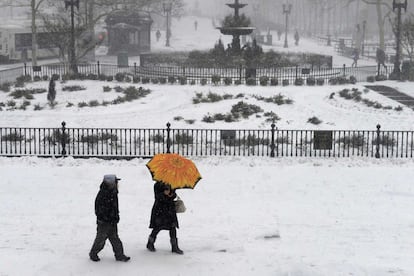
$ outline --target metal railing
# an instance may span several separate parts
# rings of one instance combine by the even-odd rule
[[[375,130],[280,130],[273,124],[267,129],[258,130],[204,129],[173,129],[168,122],[167,128],[153,129],[115,128],[66,128],[64,121],[60,128],[44,128],[0,127],[0,156],[31,156],[52,157],[67,156],[87,158],[91,157],[125,159],[140,157],[150,157],[158,153],[177,153],[187,156],[251,156],[284,157],[365,157],[388,158],[414,158],[414,131],[381,131],[379,124]]]
[[[335,68],[303,67],[259,68],[247,68],[243,67],[231,68],[199,68],[175,66],[137,66],[135,63],[133,66],[121,67],[110,64],[102,64],[98,62],[95,64],[79,64],[78,69],[79,73],[85,76],[92,74],[98,76],[114,76],[118,73],[125,73],[142,78],[146,78],[150,80],[163,78],[166,83],[169,77],[173,77],[174,83],[179,82],[179,78],[185,78],[185,83],[191,84],[195,83],[208,84],[213,84],[213,76],[220,76],[220,81],[216,84],[225,84],[226,80],[231,80],[232,85],[234,83],[245,84],[248,78],[253,78],[258,85],[261,77],[267,77],[268,81],[267,85],[270,85],[272,79],[276,79],[280,85],[294,84],[297,79],[301,78],[305,86],[307,78],[319,79],[323,79],[326,85],[332,78],[354,76],[357,81],[366,81],[368,76],[374,76],[378,74],[388,75],[388,73],[392,72],[392,68],[388,68],[388,72],[381,68],[379,73],[377,66],[349,67],[344,66]],[[67,64],[51,64],[39,66],[35,69],[29,66],[19,67],[0,71],[0,83],[15,81],[18,76],[25,75],[29,75],[33,78],[46,76],[50,77],[55,74],[61,77],[70,73]]]

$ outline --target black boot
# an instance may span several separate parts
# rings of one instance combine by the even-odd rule
[[[116,261],[128,262],[130,259],[130,257],[125,255],[121,255],[121,256],[116,257]]]
[[[147,245],[146,246],[149,251],[154,252],[156,251],[155,246],[154,248],[155,238],[151,236],[149,236]]]
[[[174,253],[180,254],[181,255],[185,253],[178,247],[178,242],[177,238],[171,238],[170,241],[171,241],[172,251]]]
[[[100,259],[97,254],[90,253],[89,256],[92,261],[96,262],[100,261]]]

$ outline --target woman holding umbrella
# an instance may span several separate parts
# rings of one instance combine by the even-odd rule
[[[168,230],[170,235],[170,239],[173,253],[182,254],[184,253],[178,246],[176,229],[179,228],[177,217],[176,205],[174,200],[177,196],[175,191],[176,189],[185,188],[193,189],[197,183],[202,178],[194,163],[190,160],[185,158],[178,154],[172,153],[156,154],[146,165],[151,173],[153,180],[156,181],[154,185],[154,192],[155,200],[151,214],[150,226],[149,227],[153,229],[148,239],[147,248],[150,251],[155,251],[154,244],[158,233],[162,230]]]
[[[151,214],[150,227],[153,229],[148,239],[147,248],[150,251],[154,252],[155,250],[154,244],[158,233],[162,230],[169,230],[170,240],[172,248],[173,253],[181,254],[185,253],[178,247],[177,233],[176,228],[179,228],[178,221],[175,208],[174,200],[177,196],[174,189],[173,191],[170,187],[170,185],[157,181],[154,185],[154,191],[155,201],[152,210]]]

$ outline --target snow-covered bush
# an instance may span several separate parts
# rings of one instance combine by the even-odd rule
[[[223,81],[225,85],[231,85],[232,83],[232,79],[229,77],[225,77]]]
[[[302,86],[304,83],[304,79],[302,78],[296,78],[294,84],[297,86]]]
[[[270,81],[270,85],[273,86],[277,86],[278,84],[278,79],[276,78],[271,78]]]
[[[323,121],[318,118],[314,116],[310,118],[309,118],[307,122],[315,125],[318,125],[322,123],[322,122]]]
[[[215,74],[211,76],[211,82],[215,85],[219,84],[221,80],[221,76],[216,74]]]
[[[256,83],[256,78],[252,77],[248,77],[250,78],[247,78],[246,83],[246,85],[250,86],[254,86],[258,83]]]
[[[309,86],[314,86],[316,83],[316,81],[314,77],[308,77],[306,80],[306,84]]]
[[[259,82],[261,86],[267,86],[269,81],[269,78],[266,76],[262,76],[259,78]]]

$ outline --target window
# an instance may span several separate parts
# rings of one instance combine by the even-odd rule
[[[20,34],[15,34],[15,49],[17,50],[21,50],[25,49],[30,48],[32,44],[31,39],[32,39],[32,35],[29,33],[24,33]]]

